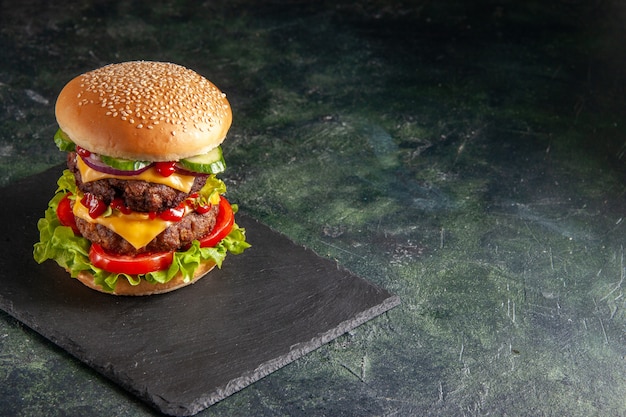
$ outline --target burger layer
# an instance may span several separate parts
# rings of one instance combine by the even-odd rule
[[[78,76],[65,85],[56,101],[55,112],[59,127],[78,145],[93,152],[117,158],[154,161],[172,161],[204,154],[222,143],[232,123],[232,110],[224,93],[208,80],[192,70],[171,63],[135,61],[109,65]]]
[[[182,220],[175,222],[157,236],[144,247],[138,249],[121,236],[102,224],[93,223],[77,217],[76,224],[83,237],[94,243],[99,244],[106,252],[128,255],[134,255],[149,252],[165,252],[182,249],[190,245],[193,240],[198,240],[207,235],[215,225],[219,206],[212,206],[210,211],[202,214],[194,212],[187,214]]]
[[[77,156],[76,152],[69,152],[67,160],[67,166],[74,175],[77,187],[84,193],[90,193],[96,196],[108,205],[115,199],[122,199],[126,207],[136,212],[161,212],[177,206],[192,193],[197,192],[203,187],[207,179],[207,175],[196,175],[189,193],[177,190],[166,185],[139,180],[130,179],[108,178],[84,183],[77,162]]]

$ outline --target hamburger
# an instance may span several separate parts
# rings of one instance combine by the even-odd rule
[[[237,205],[231,205],[224,196],[227,187],[217,176],[226,168],[221,147],[232,122],[232,111],[225,95],[211,82],[194,71],[172,63],[135,61],[108,65],[80,75],[69,82],[59,94],[55,108],[59,128],[54,137],[57,147],[67,154],[67,167],[58,181],[58,188],[38,226],[41,240],[34,245],[34,258],[39,263],[51,259],[88,287],[103,292],[119,295],[147,295],[171,291],[193,283],[216,266],[221,267],[227,253],[238,254],[250,246],[245,239],[245,231],[234,222]]]

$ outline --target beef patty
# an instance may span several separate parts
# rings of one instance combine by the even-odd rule
[[[67,162],[68,167],[75,177],[77,186],[83,193],[92,193],[108,205],[116,198],[121,198],[126,206],[134,211],[146,213],[153,212],[159,213],[170,208],[176,207],[192,193],[199,191],[205,185],[208,175],[202,175],[196,176],[190,193],[181,192],[165,185],[139,180],[103,179],[83,184],[76,162],[76,152],[69,152]],[[143,248],[136,249],[125,239],[111,230],[104,226],[76,218],[76,224],[83,237],[101,246],[105,251],[120,254],[134,255],[147,252],[163,252],[181,249],[189,245],[194,240],[205,236],[214,228],[219,207],[215,205],[207,212],[202,214],[195,212],[189,213],[181,221],[174,223]]]
[[[77,167],[75,152],[69,152],[67,160],[67,166],[74,175],[78,188],[84,193],[90,193],[98,197],[108,205],[116,198],[121,198],[126,206],[136,212],[160,212],[175,207],[187,198],[188,194],[164,185],[138,180],[125,180],[112,178],[83,183],[80,172]],[[198,191],[205,185],[208,175],[197,175],[195,179],[190,194]]]
[[[122,237],[106,227],[95,223],[91,223],[80,218],[76,218],[76,224],[82,235],[84,237],[94,243],[98,244],[106,251],[112,253],[131,255],[149,252],[164,252],[181,249],[191,244],[193,240],[202,238],[210,232],[215,225],[218,206],[214,205],[207,213],[201,214],[194,212],[190,213],[180,221],[173,224],[165,230],[143,248],[136,249],[126,240]]]

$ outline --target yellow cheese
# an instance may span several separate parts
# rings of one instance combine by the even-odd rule
[[[137,249],[141,248],[145,246],[174,222],[162,220],[161,218],[149,219],[148,213],[141,213],[133,212],[129,214],[123,214],[115,209],[109,217],[100,216],[94,219],[89,214],[88,209],[80,202],[80,198],[77,198],[73,207],[73,212],[75,216],[91,223],[101,224],[121,236]]]
[[[187,175],[183,175],[176,172],[167,177],[161,175],[152,167],[138,175],[135,175],[131,177],[114,175],[103,173],[96,170],[92,169],[86,165],[80,156],[77,156],[77,167],[80,172],[82,181],[85,183],[102,179],[113,178],[125,180],[131,179],[134,180],[141,180],[154,183],[162,184],[183,192],[189,193],[192,187],[195,177]]]

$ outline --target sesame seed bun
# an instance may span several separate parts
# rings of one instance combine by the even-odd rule
[[[173,161],[206,153],[222,143],[232,122],[231,108],[224,94],[210,81],[193,71],[176,64],[160,62],[135,61],[109,65],[81,75],[69,82],[60,93],[55,108],[58,124],[74,143],[92,152],[117,158],[152,161]]]
[[[169,281],[163,284],[158,283],[154,284],[142,279],[137,285],[131,285],[127,279],[122,278],[118,279],[113,292],[105,291],[101,286],[96,284],[93,275],[84,271],[78,274],[77,279],[83,284],[92,289],[109,294],[115,295],[134,296],[142,296],[167,293],[195,283],[215,267],[215,263],[210,261],[209,262],[201,263],[196,270],[191,280],[185,282],[180,272]]]

